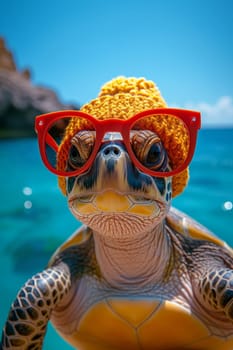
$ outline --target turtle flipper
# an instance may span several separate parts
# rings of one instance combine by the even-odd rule
[[[228,268],[221,268],[211,271],[207,272],[202,280],[199,285],[200,294],[206,303],[213,308],[218,311],[223,311],[229,319],[233,321],[233,270]]]
[[[71,283],[71,278],[69,270],[65,264],[61,264],[47,269],[42,272],[37,274],[26,282],[19,292],[14,302],[11,307],[7,321],[3,330],[2,341],[0,349],[4,350],[8,349],[23,350],[37,350],[41,349],[46,330],[47,324],[50,318],[51,313],[57,304],[62,300],[63,296],[67,294],[70,289]]]

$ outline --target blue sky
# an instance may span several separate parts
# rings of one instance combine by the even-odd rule
[[[229,0],[216,1],[212,0],[114,0],[82,0],[50,1],[10,0],[1,2],[0,21],[0,35],[4,36],[8,46],[16,55],[18,67],[22,69],[29,66],[33,74],[32,79],[35,84],[40,84],[56,89],[63,102],[74,102],[82,104],[97,96],[100,86],[117,75],[145,77],[156,82],[169,106],[198,109],[203,112],[203,124],[215,126],[220,124],[224,126],[233,126],[233,1]]]

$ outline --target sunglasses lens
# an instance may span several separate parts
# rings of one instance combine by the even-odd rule
[[[82,168],[90,157],[95,141],[95,129],[93,124],[88,120],[79,116],[77,117],[67,116],[56,120],[49,126],[45,138],[45,152],[47,160],[53,169],[65,172],[69,175],[69,173]]]
[[[189,132],[185,123],[178,117],[174,115],[161,114],[159,115],[148,115],[139,119],[132,125],[130,133],[131,145],[132,150],[137,159],[144,167],[156,172],[156,173],[160,172],[164,175],[171,171],[175,171],[183,165],[188,156],[190,145],[190,141]]]

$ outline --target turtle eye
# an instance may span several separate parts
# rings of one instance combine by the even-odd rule
[[[71,145],[69,153],[68,162],[68,163],[71,168],[76,169],[82,167],[86,162],[89,158],[92,151],[95,140],[95,133],[91,131],[79,131],[71,140]]]
[[[77,145],[72,145],[70,149],[69,156],[69,164],[74,168],[78,168],[82,166],[85,162],[82,158],[78,149],[76,146]]]
[[[134,131],[131,136],[131,145],[134,152],[138,160],[145,166],[151,169],[163,171],[168,165],[168,161],[166,151],[163,146],[161,142],[159,137],[153,132],[149,130],[144,130],[142,131]]]
[[[153,166],[159,162],[160,162],[161,155],[162,151],[161,143],[159,142],[154,142],[150,147],[146,156],[145,157],[145,165],[149,166],[149,167]]]

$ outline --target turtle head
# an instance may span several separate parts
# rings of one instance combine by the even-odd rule
[[[136,168],[132,162],[128,153],[122,141],[120,133],[107,133],[91,167],[85,173],[75,177],[70,177],[66,179],[66,189],[70,208],[75,217],[93,229],[106,234],[120,234],[119,226],[125,227],[123,232],[127,230],[127,234],[141,232],[158,223],[163,220],[169,208],[171,197],[171,178],[158,178],[145,174]],[[141,144],[140,153],[146,152],[147,162],[159,164],[160,168],[165,167],[169,167],[169,160],[166,151],[161,142],[156,134],[151,133],[150,137],[151,141],[149,147]],[[82,161],[79,150],[73,148],[69,155],[69,163],[75,167],[78,162]],[[140,131],[132,137],[140,139],[143,144],[140,135]],[[90,139],[92,135],[87,132],[86,139]],[[148,143],[146,138],[144,136],[144,143]],[[74,139],[82,136],[77,134]]]
[[[85,172],[73,177],[59,177],[59,184],[62,191],[68,198],[69,206],[75,217],[95,231],[108,235],[114,236],[125,235],[129,237],[149,230],[157,224],[163,221],[169,209],[171,197],[180,193],[186,185],[188,177],[188,169],[172,177],[154,177],[140,170],[134,165],[122,139],[122,135],[117,132],[106,132],[94,160],[91,165]],[[90,115],[99,120],[112,119],[127,119],[145,110],[167,107],[158,89],[153,82],[144,79],[126,78],[120,77],[106,84],[101,91],[98,98],[83,106],[81,111]],[[174,143],[170,138],[166,144],[153,129],[149,130],[145,129],[142,132],[139,128],[130,135],[133,151],[144,165],[156,167],[159,172],[170,167],[170,152],[174,154],[173,158],[178,156],[174,153]],[[67,130],[72,130],[72,135],[67,136],[72,147],[62,156],[63,144],[58,154],[58,167],[63,168],[65,163],[72,169],[76,169],[85,162],[95,142],[95,133],[91,130],[80,131],[73,126]],[[59,165],[59,156],[65,161]]]

